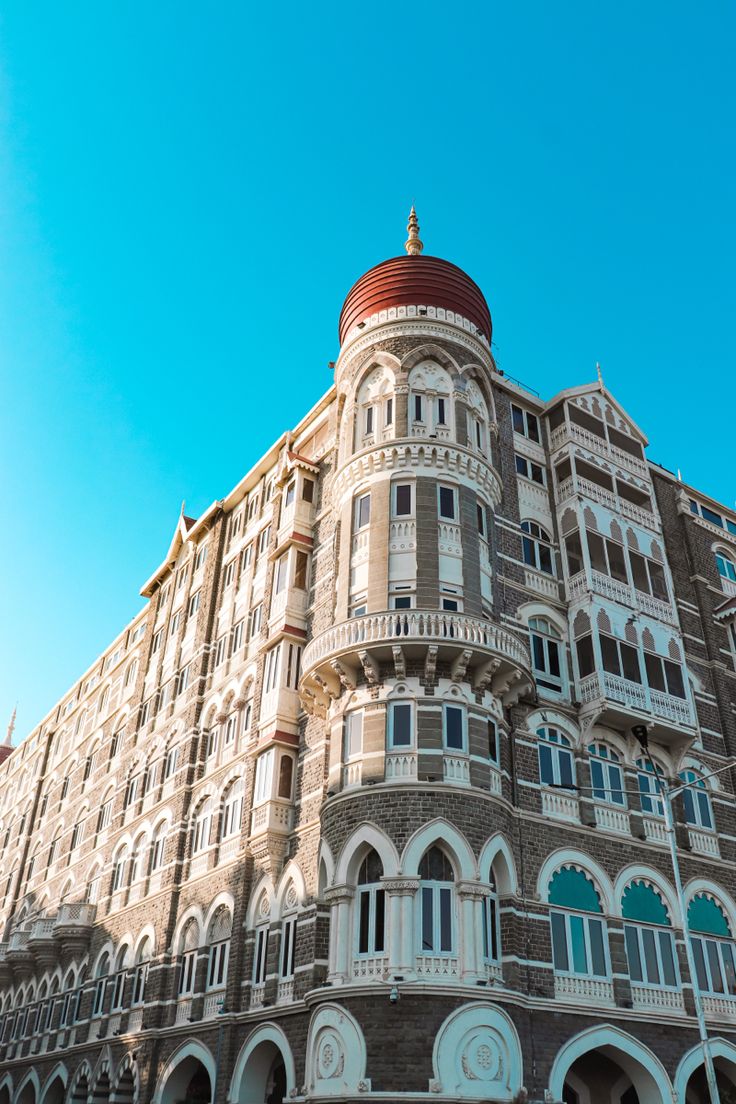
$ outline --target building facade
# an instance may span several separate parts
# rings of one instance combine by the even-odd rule
[[[298,426],[284,434],[229,494],[196,519],[180,516],[164,561],[142,588],[146,606],[32,733],[0,764],[0,1104],[220,1104],[330,1099],[536,1101],[594,1104],[704,1104],[707,1100],[693,989],[700,993],[724,1102],[736,1095],[736,800],[729,762],[736,753],[736,515],[645,459],[646,438],[599,379],[543,400],[496,369],[490,312],[480,289],[455,265],[423,254],[413,212],[406,254],[375,266],[354,285],[343,306],[334,383]],[[690,974],[656,774],[685,787],[673,802],[695,976]],[[651,760],[631,732],[645,725]]]

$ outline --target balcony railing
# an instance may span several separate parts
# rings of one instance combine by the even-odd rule
[[[493,691],[503,697],[512,687],[517,696],[521,690],[532,687],[529,652],[521,638],[489,621],[457,612],[422,610],[386,611],[352,618],[333,626],[312,640],[305,649],[302,664],[302,687],[321,695],[325,684],[336,694],[340,692],[340,683],[332,665],[337,661],[354,675],[363,661],[364,652],[391,663],[397,645],[405,655],[426,655],[428,647],[436,648],[436,653],[446,658],[457,657],[459,653],[470,650],[469,666],[486,666],[493,671],[487,680]]]
[[[633,1008],[640,1010],[649,1010],[657,1012],[677,1012],[684,1013],[684,1003],[682,992],[677,989],[657,987],[638,983],[632,981],[631,986]]]
[[[551,447],[554,451],[570,439],[596,453],[608,457],[618,464],[643,477],[648,477],[648,469],[645,461],[632,455],[593,433],[574,423],[567,423],[554,430],[551,435]]]
[[[352,976],[353,980],[357,981],[375,978],[382,979],[387,976],[388,968],[388,955],[372,955],[353,959],[352,968]]]
[[[717,858],[720,857],[720,853],[718,839],[717,835],[711,832],[699,830],[689,827],[689,836],[690,846],[693,852]]]
[[[608,672],[596,672],[579,680],[579,696],[583,704],[604,700],[612,701],[637,712],[650,713],[656,717],[680,727],[691,728],[696,724],[692,707],[688,700],[664,693]]]
[[[591,1004],[603,1004],[608,1005],[613,1003],[614,998],[612,981],[608,979],[574,975],[555,974],[555,997],[560,1000],[579,1002],[586,1005]]]
[[[736,1019],[736,997],[705,995],[704,993],[701,997],[704,1013],[709,1019],[728,1020],[732,1020]]]
[[[596,805],[595,810],[597,826],[604,830],[624,834],[628,834],[630,829],[628,812],[622,809],[604,805]]]
[[[419,977],[442,978],[456,978],[459,974],[459,962],[458,957],[433,955],[418,955],[416,962],[416,972]]]
[[[605,506],[617,515],[622,515],[650,530],[659,532],[661,527],[658,518],[651,511],[637,505],[609,490],[578,475],[567,477],[558,487],[556,493],[556,503],[560,505],[576,495],[591,499]]]
[[[397,754],[387,753],[385,759],[385,776],[386,780],[403,780],[407,779],[411,780],[417,778],[417,757],[415,752]]]
[[[550,790],[542,789],[542,809],[543,815],[568,820],[578,820],[578,798],[557,790]]]
[[[445,754],[443,761],[443,775],[445,781],[468,785],[470,781],[468,758],[463,757],[453,756]]]

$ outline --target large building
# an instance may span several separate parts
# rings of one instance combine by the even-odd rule
[[[736,1091],[736,799],[728,762],[736,753],[736,515],[645,458],[646,438],[599,379],[543,400],[497,369],[491,349],[492,319],[481,289],[456,265],[423,254],[413,211],[405,255],[381,263],[357,280],[342,308],[333,385],[296,427],[283,435],[232,491],[197,518],[179,517],[165,558],[144,585],[145,608],[0,766],[0,1104],[259,1104],[305,1100],[563,1101],[567,1104],[705,1104],[708,1100],[695,999],[699,997],[724,1102]],[[670,786],[686,785],[672,801],[685,907],[678,903],[657,770]],[[638,725],[648,737],[649,756],[632,733]]]

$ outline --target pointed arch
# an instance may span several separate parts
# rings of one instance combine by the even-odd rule
[[[373,848],[379,855],[383,864],[384,874],[389,875],[397,873],[399,869],[399,859],[396,849],[388,836],[373,823],[366,821],[357,826],[342,846],[338,859],[335,877],[338,884],[355,881],[360,863],[365,853],[369,848]]]
[[[484,845],[478,863],[481,881],[490,882],[493,869],[496,868],[496,888],[500,894],[517,896],[519,891],[516,867],[512,849],[504,835],[500,832],[493,835]],[[498,877],[502,871],[503,877]]]
[[[674,1080],[676,1099],[685,1102],[687,1086],[690,1078],[703,1064],[703,1053],[702,1044],[698,1043],[682,1057],[677,1069]],[[714,1038],[711,1036],[709,1042],[711,1053],[714,1059],[720,1058],[733,1065],[733,1071],[728,1070],[731,1076],[736,1076],[736,1045],[721,1037]]]
[[[49,1093],[53,1086],[55,1081],[60,1082],[62,1091],[61,1099],[58,1104],[63,1104],[64,1100],[64,1096],[69,1079],[67,1069],[63,1062],[59,1061],[49,1074],[44,1083],[43,1090],[40,1100],[40,1104],[56,1104],[58,1102],[49,1100]]]
[[[208,1047],[197,1039],[189,1038],[181,1043],[168,1060],[159,1075],[150,1104],[162,1104],[165,1090],[169,1089],[167,1100],[182,1099],[188,1083],[189,1071],[195,1063],[200,1063],[209,1077],[211,1088],[214,1088],[216,1077],[216,1066],[214,1058]]]
[[[669,912],[673,925],[680,926],[682,921],[676,895],[672,887],[665,877],[653,868],[637,863],[632,863],[623,868],[619,873],[613,887],[613,905],[614,915],[621,917],[622,901],[624,892],[632,881],[643,881],[651,884],[657,893],[662,897]]]
[[[537,884],[537,892],[541,901],[547,901],[549,885],[553,875],[562,867],[570,866],[580,870],[592,881],[599,895],[604,914],[611,915],[614,911],[614,903],[613,890],[609,877],[600,865],[587,853],[575,849],[561,848],[549,854],[540,869]]]
[[[289,1042],[284,1032],[277,1024],[269,1022],[258,1026],[248,1037],[241,1048],[234,1066],[227,1098],[229,1104],[251,1104],[251,1100],[259,1102],[265,1098],[265,1085],[274,1059],[274,1048],[279,1052],[284,1064],[286,1079],[287,1096],[297,1091],[295,1063]]]
[[[204,939],[206,930],[204,916],[200,905],[192,904],[182,914],[177,921],[173,935],[170,949],[172,954],[176,955],[180,953],[180,946],[183,934],[189,923],[193,920],[197,923],[198,929],[199,947],[204,946]]]
[[[307,895],[305,879],[300,865],[292,858],[286,865],[280,877],[275,897],[275,917],[279,918],[283,912],[285,899],[289,886],[293,883],[296,892],[299,905],[303,904]]]
[[[276,896],[274,884],[270,875],[264,873],[252,889],[246,912],[245,926],[249,929],[254,928],[259,918],[260,904],[265,893],[268,901],[268,916],[274,916],[274,905]]]
[[[638,1092],[641,1104],[670,1104],[673,1098],[670,1080],[662,1063],[652,1052],[636,1039],[619,1028],[608,1024],[587,1028],[562,1046],[555,1059],[550,1077],[549,1087],[553,1100],[562,1100],[565,1076],[576,1060],[591,1051],[600,1050],[606,1055],[610,1054],[630,1077]]]
[[[434,844],[442,846],[449,854],[454,863],[457,879],[473,879],[477,877],[478,867],[474,854],[465,836],[454,826],[441,817],[429,822],[416,831],[407,842],[401,857],[400,870],[403,874],[416,875],[421,860],[426,851]]]

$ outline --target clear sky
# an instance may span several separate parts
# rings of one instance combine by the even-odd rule
[[[31,729],[140,607],[139,587],[165,555],[183,498],[194,515],[228,491],[284,428],[294,424],[329,386],[340,302],[364,269],[402,250],[408,207],[416,200],[426,252],[452,259],[478,280],[492,308],[497,360],[506,371],[550,397],[559,388],[593,380],[599,359],[606,382],[650,437],[649,456],[728,504],[733,504],[734,124],[734,7],[729,3],[636,2],[349,4],[125,2],[5,0],[0,18],[0,506],[5,529],[0,546],[0,723],[18,702],[18,737]]]

